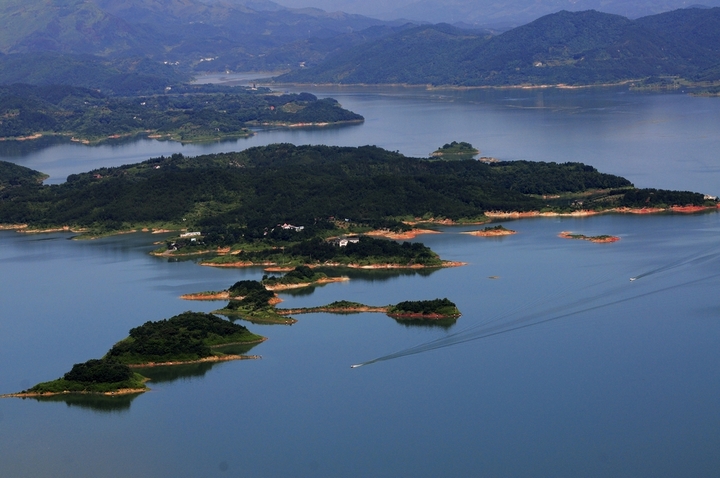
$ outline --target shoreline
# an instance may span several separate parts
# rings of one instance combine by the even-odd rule
[[[267,285],[263,284],[267,290],[273,291],[277,291],[288,290],[307,287],[318,285],[341,282],[345,282],[351,280],[347,277],[328,277],[312,282],[292,284],[287,284]]]
[[[144,393],[150,390],[149,388],[143,388],[141,389],[118,389],[117,391],[107,392],[72,391],[36,393],[38,392],[20,393],[16,393],[0,395],[0,399],[5,398],[29,398],[48,397],[62,395],[91,395],[114,396],[136,394]]]
[[[442,264],[430,266],[419,264],[406,265],[385,263],[368,265],[332,263],[314,264],[305,264],[309,268],[325,267],[330,267],[358,269],[413,269],[457,267],[467,265],[465,262],[449,261],[442,261]],[[198,264],[202,266],[238,268],[249,267],[266,267],[265,271],[280,272],[286,272],[283,266],[270,262],[262,262],[256,263],[245,261],[239,261],[240,262],[218,264],[214,263],[202,262]]]
[[[400,233],[396,233],[388,230],[376,230],[368,232],[362,235],[377,237],[381,237],[394,240],[413,239],[419,235],[426,234],[440,234],[441,232],[436,230],[428,229],[417,229],[415,228],[405,232]]]
[[[150,362],[138,364],[127,364],[131,369],[148,368],[162,366],[170,366],[192,364],[214,362],[220,362],[240,360],[250,360],[261,359],[262,357],[258,355],[235,355],[210,356],[195,360],[187,361]],[[258,343],[261,343],[268,339],[264,339],[259,341],[224,344],[210,347],[213,348],[234,345],[242,345]]]
[[[322,306],[315,307],[291,309],[275,309],[279,315],[298,315],[310,313],[329,313],[340,314],[363,313],[384,313],[392,318],[402,320],[413,320],[417,319],[422,320],[434,320],[455,319],[459,318],[461,314],[446,315],[438,314],[406,313],[388,313],[390,306],[379,307],[371,306],[343,307],[328,307]]]
[[[517,232],[513,230],[504,229],[502,230],[490,230],[486,231],[482,230],[461,232],[461,234],[471,235],[481,237],[499,237],[517,234]]]
[[[564,83],[550,84],[490,85],[463,86],[453,85],[435,85],[428,83],[380,83],[376,84],[362,83],[309,83],[291,82],[287,83],[279,82],[258,82],[261,86],[289,87],[335,87],[392,88],[424,89],[428,91],[444,90],[465,91],[483,89],[508,90],[524,89],[528,90],[553,88],[562,89],[608,88],[625,86],[641,81],[640,79],[628,79],[610,83],[606,83],[579,85],[569,85]]]

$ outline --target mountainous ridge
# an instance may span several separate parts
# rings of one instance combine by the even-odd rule
[[[396,83],[464,86],[496,86],[564,84],[577,85],[614,83],[657,76],[677,76],[690,79],[704,76],[713,79],[715,67],[720,64],[720,8],[706,9],[685,9],[636,20],[592,10],[580,12],[563,11],[543,17],[530,23],[495,36],[489,37],[444,25],[421,26],[388,36],[330,57],[316,67],[289,73],[277,78],[277,82],[388,84]]]

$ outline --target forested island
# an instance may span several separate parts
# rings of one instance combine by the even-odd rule
[[[70,393],[103,394],[112,395],[117,394],[140,393],[147,390],[145,377],[133,370],[150,366],[185,364],[194,362],[235,360],[255,357],[226,354],[219,351],[219,347],[238,344],[252,344],[264,341],[264,337],[249,332],[246,327],[229,322],[211,314],[186,312],[168,319],[154,322],[149,321],[141,326],[131,329],[128,337],[115,344],[104,357],[77,364],[61,378],[48,382],[40,383],[26,390],[2,397],[28,397]]]
[[[9,86],[0,86],[0,140],[21,140],[34,139],[47,135],[69,136],[75,141],[88,143],[138,135],[185,142],[205,141],[246,136],[254,134],[249,127],[263,125],[321,125],[363,121],[363,117],[344,109],[333,98],[319,99],[310,93],[290,94],[276,94],[267,88],[231,87],[191,85],[179,85],[161,94],[123,97],[109,96],[93,89],[67,86],[36,86],[17,84]]]
[[[171,230],[183,233],[166,241],[156,253],[161,255],[212,254],[204,263],[217,266],[278,265],[286,268],[307,265],[363,267],[441,267],[448,264],[421,243],[399,243],[366,235],[370,233],[402,233],[425,224],[480,224],[496,218],[554,214],[587,215],[608,212],[694,211],[717,208],[718,200],[693,192],[635,188],[626,178],[601,173],[587,164],[520,161],[483,162],[474,160],[447,161],[412,158],[376,147],[295,146],[290,144],[276,144],[238,152],[188,157],[178,154],[119,167],[103,168],[69,176],[65,184],[43,185],[38,182],[41,173],[6,163],[0,169],[0,223],[29,232],[57,229],[81,231],[88,236],[144,229]]]
[[[433,157],[441,157],[444,159],[470,159],[475,155],[479,154],[481,152],[470,144],[471,143],[453,141],[453,142],[444,144],[443,146],[434,151],[431,155]]]

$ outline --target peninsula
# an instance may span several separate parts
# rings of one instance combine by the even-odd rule
[[[364,117],[344,109],[333,98],[319,99],[310,93],[280,94],[265,88],[227,87],[195,85],[179,85],[161,95],[137,96],[119,98],[104,95],[96,90],[79,87],[12,85],[0,87],[0,141],[13,140],[31,140],[50,135],[67,137],[72,141],[90,144],[141,135],[151,138],[187,142],[202,142],[251,136],[255,134],[250,128],[259,125],[307,126],[362,122]]]
[[[242,344],[253,344],[263,342],[265,338],[250,332],[243,326],[229,322],[211,314],[186,312],[168,319],[155,322],[148,321],[141,326],[131,329],[128,337],[115,344],[103,358],[90,360],[76,365],[60,379],[41,383],[18,393],[5,395],[1,397],[34,397],[73,393],[114,395],[146,392],[146,378],[133,370],[139,368],[166,365],[175,365],[191,363],[236,360],[258,357],[252,356],[225,354],[217,349],[224,346]]]

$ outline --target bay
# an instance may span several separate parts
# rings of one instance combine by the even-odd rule
[[[152,391],[131,399],[0,400],[0,475],[5,476],[477,476],[711,476],[720,466],[718,425],[720,306],[717,293],[720,216],[713,214],[645,216],[610,215],[582,218],[542,218],[503,222],[519,234],[502,238],[482,238],[461,234],[472,227],[451,227],[419,238],[446,259],[469,262],[467,266],[425,273],[351,272],[352,280],[282,297],[288,307],[319,305],[342,299],[380,305],[406,300],[449,297],[464,314],[451,328],[407,325],[379,314],[305,314],[294,326],[247,326],[270,339],[251,350],[263,359],[153,372]],[[583,162],[626,177],[640,185],[714,192],[720,184],[717,165],[717,108],[712,98],[631,93],[623,90],[471,91],[442,92],[404,89],[317,88],[367,118],[362,126],[329,129],[264,131],[249,140],[209,145],[184,145],[143,140],[111,146],[53,145],[6,158],[52,174],[55,182],[74,172],[176,152],[199,154],[279,141],[349,145],[374,144],[420,157],[451,140],[471,141],[490,157]],[[67,233],[27,235],[0,231],[0,393],[10,393],[61,375],[75,363],[100,356],[132,327],[188,310],[211,311],[220,303],[181,301],[182,293],[222,289],[239,279],[260,279],[261,269],[208,269],[190,261],[172,262],[147,255],[161,235],[137,234],[74,242]],[[476,340],[353,369],[348,366],[453,334]],[[565,230],[588,235],[613,234],[622,240],[603,245],[557,238]],[[483,338],[483,331],[502,332]]]

